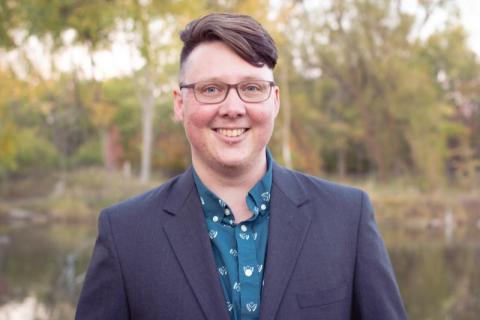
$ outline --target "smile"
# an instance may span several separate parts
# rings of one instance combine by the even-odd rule
[[[228,137],[237,137],[241,135],[248,130],[245,128],[231,129],[219,128],[215,131],[222,135]]]

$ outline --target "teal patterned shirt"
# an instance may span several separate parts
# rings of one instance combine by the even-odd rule
[[[267,149],[267,169],[266,173],[249,192],[246,198],[247,206],[254,215],[240,224],[236,224],[231,208],[226,203],[207,188],[194,171],[194,179],[200,198],[207,225],[216,264],[228,311],[231,319],[259,319],[261,293],[263,284],[263,273],[268,235],[270,193],[272,182],[272,175],[271,154]]]

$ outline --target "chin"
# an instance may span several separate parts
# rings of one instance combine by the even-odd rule
[[[246,158],[242,157],[242,158],[237,157],[233,158],[228,158],[222,157],[216,161],[220,166],[225,168],[234,169],[241,168],[246,166],[248,162]]]

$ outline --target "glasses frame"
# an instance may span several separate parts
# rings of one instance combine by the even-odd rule
[[[188,84],[179,83],[179,89],[193,89],[195,99],[198,103],[210,105],[213,104],[218,104],[224,102],[228,96],[231,88],[234,88],[238,96],[243,102],[248,103],[261,103],[269,99],[272,91],[272,87],[276,86],[275,82],[273,81],[257,79],[258,80],[244,80],[240,82],[234,84],[230,84],[220,81],[216,81],[227,86],[224,97],[220,101],[212,102],[203,102],[199,100],[196,94],[195,86],[199,83],[206,82],[204,81],[200,81]],[[249,101],[244,99],[241,95],[238,88],[239,85],[249,81],[260,81],[265,82],[269,84],[269,92],[265,99],[258,101]]]

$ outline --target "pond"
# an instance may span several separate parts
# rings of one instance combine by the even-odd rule
[[[61,224],[45,225],[12,224],[0,226],[0,320],[61,319],[73,319],[75,307],[96,234],[96,225],[69,225]],[[466,227],[445,231],[441,229],[414,231],[382,224],[381,229],[388,248],[410,319],[414,320],[443,319],[469,320],[477,319],[480,312],[480,230],[474,226],[470,229]]]

